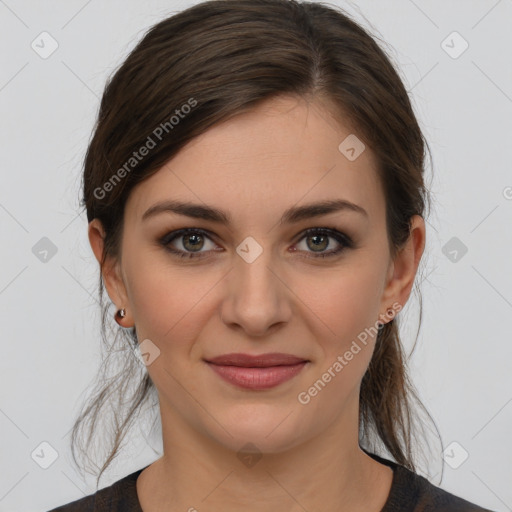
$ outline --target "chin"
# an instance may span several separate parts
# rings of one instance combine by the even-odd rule
[[[265,433],[249,432],[239,432],[230,437],[217,440],[226,448],[235,453],[240,457],[243,453],[259,455],[260,454],[277,454],[282,453],[292,448],[299,443],[296,438],[292,439],[285,435],[280,437],[276,436],[269,436]]]
[[[210,431],[210,436],[214,438],[222,445],[232,451],[238,453],[242,451],[250,453],[280,453],[292,448],[300,443],[303,435],[304,421],[297,425],[297,416],[292,414],[285,420],[290,411],[286,412],[284,408],[280,409],[279,415],[273,414],[266,415],[262,412],[258,413],[254,411],[242,417],[237,416],[230,419],[226,418],[220,422],[225,429],[216,428],[214,433]]]

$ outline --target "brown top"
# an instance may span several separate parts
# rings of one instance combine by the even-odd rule
[[[478,506],[433,485],[425,478],[394,462],[368,452],[364,451],[379,462],[391,467],[394,471],[391,489],[386,502],[381,512],[495,512]],[[47,512],[143,512],[138,499],[136,487],[136,480],[139,475],[148,465],[128,475],[109,486],[99,490],[95,493],[49,511]]]

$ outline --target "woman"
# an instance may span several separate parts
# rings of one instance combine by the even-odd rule
[[[102,510],[145,511],[317,511],[479,511],[486,510],[433,485],[415,472],[411,398],[417,398],[406,374],[396,317],[409,298],[425,245],[425,210],[429,194],[423,180],[426,145],[401,79],[384,53],[368,33],[340,11],[321,4],[283,0],[216,0],[199,4],[157,24],[146,34],[105,87],[97,123],[84,164],[83,199],[89,222],[89,241],[101,268],[100,298],[103,284],[117,311],[115,316],[127,343],[140,350],[142,365],[127,350],[122,372],[102,386],[75,425],[73,441],[89,421],[89,441],[106,433],[94,430],[96,419],[107,414],[111,392],[125,398],[130,385],[135,387],[127,414],[115,409],[114,444],[99,474],[110,464],[128,427],[145,399],[157,392],[162,427],[163,455],[156,461],[92,495],[53,510],[57,511]],[[390,456],[378,455],[371,442],[377,441]]]

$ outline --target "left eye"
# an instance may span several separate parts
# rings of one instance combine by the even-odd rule
[[[210,251],[219,252],[208,233],[203,230],[194,228],[188,228],[167,233],[160,241],[163,246],[174,255],[181,258],[201,258],[208,257]],[[292,252],[299,251],[303,251],[313,253],[313,258],[320,257],[324,258],[336,255],[340,253],[344,250],[353,247],[352,240],[345,234],[329,228],[313,228],[304,232],[298,242],[305,240],[305,245],[306,249],[300,249],[294,248]],[[326,252],[324,251],[332,244],[328,239],[334,239],[339,247]],[[201,251],[204,248],[205,240],[209,240],[212,245],[211,250]],[[172,245],[175,240],[180,240],[181,249]]]
[[[305,240],[305,244],[308,249],[313,249],[312,252],[316,254],[312,257],[328,257],[336,255],[342,252],[346,248],[351,248],[353,244],[350,238],[346,235],[338,231],[327,228],[314,228],[306,231],[300,240]],[[333,239],[337,242],[338,247],[327,252],[323,251],[332,245],[328,239]]]

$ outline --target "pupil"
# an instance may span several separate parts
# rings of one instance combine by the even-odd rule
[[[195,246],[197,249],[197,244],[201,242],[201,236],[199,235],[193,234],[195,235],[190,235],[185,238],[189,241],[192,240],[196,240],[192,242],[192,250]]]
[[[314,242],[313,242],[316,247],[320,247],[318,246],[322,243],[321,241],[323,238],[324,244],[322,245],[325,245],[325,241],[326,237],[322,235],[314,235],[310,238],[314,240]],[[324,248],[325,250],[325,247],[321,247]]]

